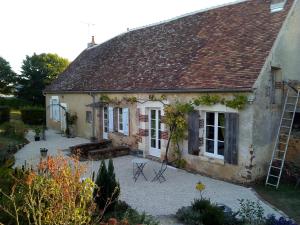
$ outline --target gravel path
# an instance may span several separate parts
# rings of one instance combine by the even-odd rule
[[[123,157],[114,158],[114,163],[116,172],[116,176],[120,183],[121,187],[121,199],[125,201],[140,212],[144,211],[154,216],[158,216],[175,214],[178,209],[183,206],[188,206],[194,199],[199,197],[199,193],[195,189],[195,184],[199,181],[203,182],[206,186],[204,196],[211,199],[214,202],[226,204],[234,210],[238,210],[239,206],[238,199],[249,199],[255,201],[259,199],[251,189],[218,180],[213,179],[199,175],[186,172],[186,171],[169,167],[166,172],[167,181],[162,183],[156,182],[145,181],[143,177],[139,177],[136,183],[132,180],[132,164],[133,156],[125,156]],[[16,154],[16,166],[23,165],[25,160],[30,164],[38,164],[40,155],[39,148],[44,147],[49,149],[49,154],[53,155],[58,153],[57,149],[66,149],[70,146],[88,142],[88,140],[83,138],[72,138],[68,139],[63,137],[51,130],[47,131],[47,141],[33,142],[33,133],[28,133],[28,138],[31,142],[22,149]],[[146,177],[151,180],[154,174],[153,169],[159,169],[160,164],[149,160],[145,167],[144,172]],[[87,164],[88,170],[86,176],[90,176],[93,171],[98,172],[100,161],[82,162]],[[266,214],[273,213],[277,215],[280,214],[264,202],[261,202]],[[61,151],[65,154],[68,151]]]

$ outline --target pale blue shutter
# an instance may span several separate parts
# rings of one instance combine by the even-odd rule
[[[112,132],[114,130],[114,126],[113,119],[114,118],[113,107],[109,107],[108,110],[108,120],[109,120],[108,122],[109,132]]]
[[[53,119],[53,107],[52,103],[53,105],[53,100],[51,96],[50,101],[50,105],[49,103],[50,106],[49,107],[50,115],[50,119]]]
[[[129,112],[128,108],[123,108],[123,131],[125,135],[129,135]]]

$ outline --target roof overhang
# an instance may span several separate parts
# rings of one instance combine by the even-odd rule
[[[241,92],[253,92],[253,88],[251,87],[246,87],[244,88],[234,88],[214,89],[165,89],[161,89],[141,90],[82,90],[66,90],[48,91],[44,91],[44,94],[61,93],[61,94],[66,93],[75,93],[73,94],[80,93],[92,94],[103,93],[208,93],[212,92],[217,93],[230,93]]]

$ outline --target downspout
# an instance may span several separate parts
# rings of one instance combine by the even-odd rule
[[[96,137],[95,139],[95,95],[90,92],[89,94],[92,98],[92,134],[91,141],[95,141]]]

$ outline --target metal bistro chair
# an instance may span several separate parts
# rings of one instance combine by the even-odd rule
[[[167,168],[167,163],[165,159],[161,164],[161,166],[159,170],[157,172],[154,168],[153,170],[155,174],[154,179],[153,177],[152,182],[157,181],[157,180],[161,183],[165,181],[166,181],[166,179],[164,175],[165,172]]]

